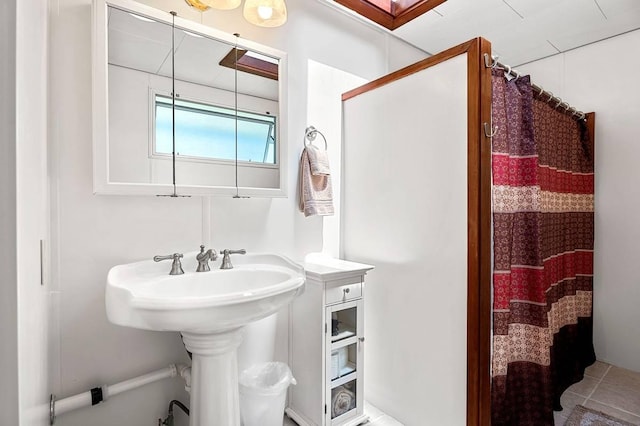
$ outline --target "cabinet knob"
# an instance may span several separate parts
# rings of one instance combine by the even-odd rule
[[[365,337],[361,337],[358,339],[360,342],[364,342],[365,341]]]
[[[350,288],[346,288],[342,290],[344,291],[343,292],[345,295],[349,293],[350,292]]]

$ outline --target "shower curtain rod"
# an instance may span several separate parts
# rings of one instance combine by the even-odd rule
[[[576,118],[578,120],[586,120],[586,114],[569,105],[568,103],[563,101],[560,97],[556,97],[552,92],[544,90],[543,88],[535,84],[531,83],[531,85],[537,97],[541,99],[545,97],[549,97],[544,101],[550,104],[554,104],[555,102],[554,109],[563,108],[565,112]],[[489,57],[485,52],[484,56],[485,62],[485,67],[490,68],[499,68],[505,71],[505,75],[511,75],[517,79],[522,75],[511,67],[500,62],[493,56]]]

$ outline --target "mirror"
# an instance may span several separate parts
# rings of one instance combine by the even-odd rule
[[[286,196],[286,165],[285,113],[283,91],[286,75],[286,57],[283,53],[177,17],[172,31],[171,14],[125,0],[97,1],[94,5],[95,30],[94,80],[94,189],[96,193],[167,195],[173,191],[174,165],[173,147],[175,114],[175,179],[177,192],[182,195],[215,195]],[[175,110],[171,96],[175,86]]]

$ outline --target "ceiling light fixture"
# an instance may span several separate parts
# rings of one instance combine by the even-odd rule
[[[287,12],[285,0],[245,0],[243,11],[243,15],[247,21],[255,25],[263,27],[277,27],[283,25],[287,19]],[[210,8],[221,10],[229,10],[234,9],[240,6],[242,0],[184,0],[191,6],[202,12],[206,11]]]
[[[186,3],[190,6],[196,9],[201,12],[207,11],[211,8],[199,0],[185,0]]]
[[[255,25],[265,27],[277,27],[283,25],[287,19],[287,10],[284,0],[245,0],[243,14],[246,20]]]

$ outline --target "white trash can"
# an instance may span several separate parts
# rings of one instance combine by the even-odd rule
[[[241,418],[243,426],[282,426],[285,406],[286,392],[290,384],[296,384],[288,365],[280,362],[268,362],[254,365],[243,371],[239,377],[239,385]]]

